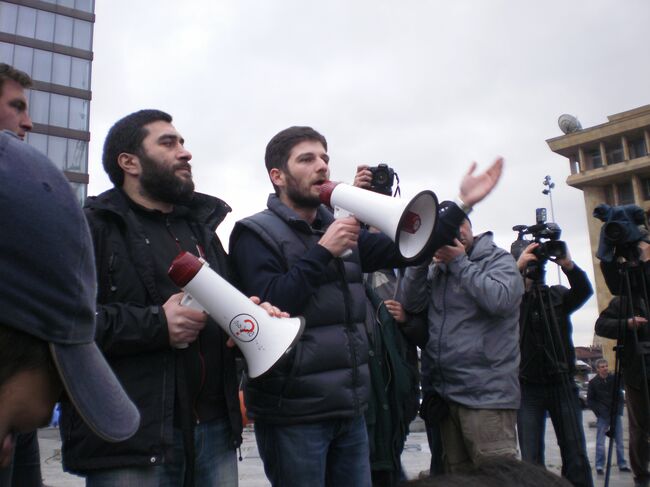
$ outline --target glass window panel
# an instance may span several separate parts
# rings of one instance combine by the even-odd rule
[[[47,154],[47,135],[32,133],[31,132],[27,134],[26,141],[27,143],[42,153]]]
[[[59,0],[57,1],[58,5],[63,6],[69,8],[74,8],[74,0]]]
[[[613,186],[610,185],[605,187],[604,186],[605,203],[611,206],[612,206],[616,205],[615,201],[614,194]]]
[[[89,101],[77,98],[70,98],[70,118],[68,126],[71,129],[87,131],[88,129],[88,102]]]
[[[42,11],[38,11],[37,15],[36,24],[36,31],[35,38],[43,41],[52,42],[54,38],[54,34],[55,14],[48,12]]]
[[[25,72],[31,76],[32,72],[33,54],[33,49],[31,48],[15,45],[13,65],[16,68]]]
[[[629,181],[617,184],[616,185],[616,190],[618,197],[618,205],[634,204],[634,196],[632,183]]]
[[[63,127],[67,127],[68,123],[69,105],[69,99],[67,96],[55,94],[51,94],[49,121],[50,125],[53,125]]]
[[[75,19],[74,22],[74,26],[73,47],[87,50],[91,50],[92,34],[92,30],[91,23],[83,20]]]
[[[27,7],[20,6],[18,12],[18,19],[16,33],[18,35],[34,38],[35,34],[36,18],[36,10],[31,8]]]
[[[40,0],[46,3],[55,4],[56,4],[56,0]]]
[[[90,89],[90,84],[89,80],[90,74],[90,62],[87,60],[73,57],[72,62],[71,81],[70,86],[77,88],[88,90]]]
[[[56,16],[55,38],[54,42],[63,45],[68,46],[72,46],[73,28],[73,19],[70,17],[59,15]]]
[[[595,150],[591,151],[586,154],[588,159],[590,162],[589,166],[593,169],[594,168],[603,167],[601,155],[599,148]]]
[[[80,10],[87,12],[94,12],[94,4],[93,0],[76,0],[75,4],[77,9]]]
[[[0,31],[5,33],[16,34],[16,28],[18,9],[17,5],[9,4],[4,2],[0,2]]]
[[[87,153],[88,143],[84,141],[72,139],[68,139],[68,150],[67,169],[72,171],[81,172],[85,172],[87,165]]]
[[[51,82],[52,66],[52,53],[45,51],[36,49],[38,50],[34,50],[34,67],[32,75],[33,79],[46,82]]]
[[[86,184],[80,183],[70,183],[73,190],[81,206],[84,202],[86,198],[86,191],[87,189]]]
[[[71,85],[70,84],[71,57],[66,55],[58,54],[53,54],[53,66],[52,81],[53,83],[67,86]]]
[[[29,102],[29,113],[31,118],[34,123],[47,124],[49,123],[49,104],[50,98],[49,93],[35,90],[31,90]]]
[[[616,164],[622,162],[624,156],[622,147],[620,143],[611,143],[606,145],[606,155],[608,164]]]
[[[630,153],[630,158],[632,159],[642,157],[648,154],[645,145],[645,140],[642,138],[630,141],[629,145]]]
[[[67,139],[60,137],[52,136],[48,136],[48,152],[47,154],[54,164],[61,169],[65,169],[67,146]]]
[[[644,200],[650,200],[650,178],[643,178],[641,179],[643,198],[644,196]]]
[[[3,62],[7,64],[13,65],[13,61],[14,45],[2,42],[0,42],[0,62]]]

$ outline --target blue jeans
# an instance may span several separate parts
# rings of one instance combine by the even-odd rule
[[[522,459],[529,462],[543,465],[543,452],[539,451],[542,444],[547,411],[552,421],[562,457],[562,475],[575,486],[593,487],[593,482],[591,470],[586,451],[586,446],[582,421],[582,413],[576,389],[573,384],[533,384],[521,383],[521,405],[518,415],[517,426]]]
[[[230,447],[230,428],[227,419],[223,419],[199,424],[195,426],[194,434],[195,450],[195,485],[203,487],[237,487],[238,481],[237,460],[235,450]],[[132,467],[108,469],[89,473],[86,478],[86,487],[111,487],[119,485],[121,487],[177,487],[183,485],[184,467],[184,450],[180,430],[174,429],[174,457],[176,462],[153,467]]]
[[[264,465],[265,473],[273,487],[371,487],[368,440],[366,426],[363,416],[351,419],[336,419],[307,424],[287,425],[266,424],[257,420],[255,424],[255,434],[259,452]]]
[[[595,464],[596,468],[604,469],[606,457],[605,450],[605,445],[606,433],[609,428],[610,418],[608,417],[597,417],[597,424],[596,451]],[[617,464],[619,468],[627,466],[624,454],[623,433],[621,415],[616,415],[616,428],[614,440],[616,448]]]

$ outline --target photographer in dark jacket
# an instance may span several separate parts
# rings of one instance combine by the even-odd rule
[[[88,486],[121,485],[156,486],[160,485],[237,486],[236,447],[240,446],[242,429],[236,381],[234,350],[228,347],[226,334],[202,312],[181,305],[182,293],[166,274],[171,262],[180,251],[187,251],[205,259],[216,272],[228,277],[226,255],[215,233],[216,227],[231,209],[223,201],[194,191],[190,162],[191,156],[168,114],[155,110],[141,110],[120,120],[110,130],[104,146],[103,164],[115,187],[99,196],[89,198],[85,208],[93,239],[98,277],[97,329],[96,340],[129,395],[137,405],[142,417],[140,430],[129,440],[116,444],[108,444],[85,427],[71,407],[62,410],[61,427],[64,469],[85,475]]]
[[[621,361],[625,385],[629,427],[629,449],[630,465],[634,474],[635,486],[646,487],[650,484],[650,474],[648,467],[650,455],[648,444],[650,432],[650,410],[647,400],[650,355],[650,331],[648,327],[649,316],[647,299],[643,294],[643,288],[640,284],[645,279],[646,283],[650,283],[650,245],[641,240],[638,244],[639,254],[639,262],[630,269],[632,288],[632,302],[625,296],[615,296],[596,321],[595,330],[597,335],[613,339],[621,339],[619,344],[623,345]],[[608,263],[600,262],[608,285],[620,281],[615,262]],[[624,330],[623,335],[619,337],[620,329]]]
[[[567,248],[565,257],[555,260],[569,280],[569,289],[560,285],[548,287],[527,277],[526,273],[531,264],[541,266],[535,253],[540,244],[533,242],[524,249],[517,261],[518,268],[524,275],[526,289],[521,305],[520,321],[521,347],[520,381],[522,398],[517,423],[522,460],[544,465],[544,434],[547,411],[551,417],[560,448],[562,459],[562,474],[575,486],[592,486],[593,482],[587,454],[582,421],[582,413],[573,377],[575,373],[575,353],[572,337],[571,314],[582,306],[594,292],[585,272],[573,262]]]

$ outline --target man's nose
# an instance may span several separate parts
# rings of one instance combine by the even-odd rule
[[[179,159],[187,160],[188,161],[192,159],[192,155],[191,152],[184,147],[182,147],[180,152],[178,156]]]
[[[28,113],[25,113],[23,118],[21,121],[21,128],[27,132],[32,130],[33,126],[32,120],[31,119]]]

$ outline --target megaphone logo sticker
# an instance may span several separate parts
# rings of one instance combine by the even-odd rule
[[[229,328],[233,337],[243,342],[249,342],[255,339],[259,330],[258,323],[253,316],[246,314],[241,314],[234,317],[229,324]]]

